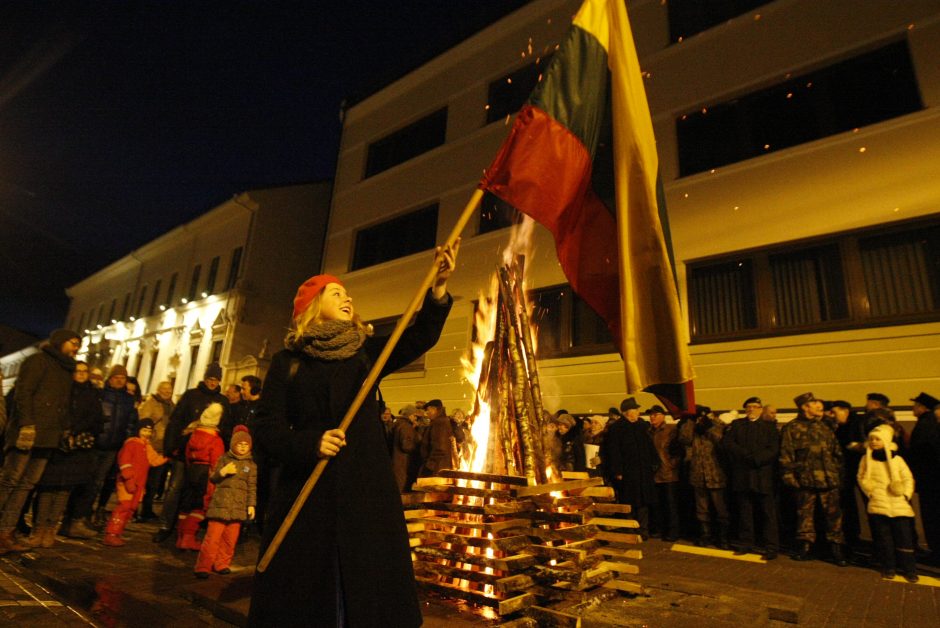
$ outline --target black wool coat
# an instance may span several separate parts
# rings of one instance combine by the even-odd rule
[[[773,423],[759,419],[752,421],[746,418],[740,418],[733,421],[721,442],[730,459],[732,490],[738,492],[749,491],[767,495],[773,495],[776,476],[776,462],[779,455],[780,438],[777,430]]]
[[[93,474],[97,458],[93,449],[78,449],[70,451],[54,450],[37,485],[41,487],[69,487],[85,484]],[[68,429],[74,435],[85,433],[98,434],[101,430],[104,421],[99,391],[88,382],[81,384],[73,382],[71,392]]]
[[[34,425],[36,433],[34,448],[57,448],[68,425],[68,412],[75,361],[48,344],[43,344],[39,353],[30,356],[23,362],[17,378],[15,389],[15,415],[9,418],[6,429],[5,449],[14,447],[21,427]]]
[[[409,627],[422,623],[401,500],[393,473],[378,406],[376,387],[367,397],[346,433],[346,446],[330,462],[265,572],[256,572],[248,622],[249,626],[337,626],[337,592],[342,594],[346,625],[352,628],[382,626]],[[264,386],[253,434],[256,448],[281,464],[281,475],[271,500],[259,557],[263,554],[318,460],[319,442],[324,432],[338,426],[387,339],[370,337],[354,357],[330,362],[297,351],[283,350],[274,356]],[[437,342],[453,300],[438,304],[429,294],[413,325],[404,332],[381,374],[387,375],[415,360]]]
[[[628,419],[620,419],[610,425],[604,441],[607,458],[604,462],[605,470],[617,490],[619,501],[636,506],[650,505],[655,498],[654,474],[659,465],[659,459],[649,432],[651,426],[645,421],[641,419],[631,423]],[[621,480],[615,480],[618,475],[622,476]]]

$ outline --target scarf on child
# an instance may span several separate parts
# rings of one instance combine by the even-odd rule
[[[334,361],[350,358],[356,354],[369,334],[365,329],[351,321],[337,320],[332,320],[313,325],[302,335],[293,330],[288,333],[285,339],[285,347],[291,350],[301,351],[313,357],[327,361]]]

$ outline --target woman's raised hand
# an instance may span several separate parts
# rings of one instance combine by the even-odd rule
[[[432,289],[434,297],[439,300],[443,299],[447,291],[446,288],[447,281],[455,269],[461,240],[459,238],[451,245],[436,248],[435,257],[438,263],[437,274]]]

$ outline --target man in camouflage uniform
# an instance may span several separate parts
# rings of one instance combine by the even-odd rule
[[[822,508],[827,527],[826,536],[831,545],[833,559],[838,566],[847,566],[843,551],[842,513],[839,500],[839,492],[841,484],[842,452],[833,430],[823,422],[823,403],[808,392],[793,399],[799,411],[798,416],[783,427],[781,440],[779,461],[783,484],[795,489],[798,525],[797,530],[798,550],[794,560],[810,560],[810,547],[815,540],[814,513],[817,500]]]

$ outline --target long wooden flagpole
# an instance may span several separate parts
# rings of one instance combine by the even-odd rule
[[[431,286],[438,273],[439,256],[435,256],[434,262],[418,289],[413,299],[398,321],[393,331],[338,427],[345,432],[375,383],[411,318],[423,301],[427,291]],[[272,560],[310,494],[322,475],[330,459],[322,457],[305,483],[287,515],[257,566],[257,571],[264,572]],[[442,248],[452,246],[457,240],[482,199],[483,190],[478,188],[471,197]]]

